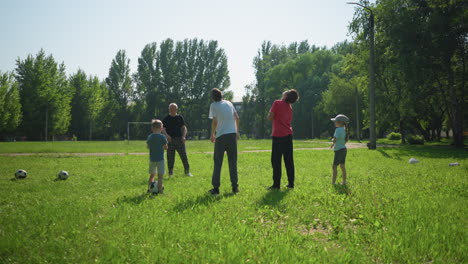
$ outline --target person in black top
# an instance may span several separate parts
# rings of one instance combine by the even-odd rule
[[[175,151],[178,152],[183,164],[185,171],[185,175],[192,177],[186,152],[185,144],[187,131],[186,125],[183,116],[177,114],[178,106],[174,103],[169,104],[169,114],[163,120],[163,125],[165,129],[163,132],[167,138],[168,142],[167,159],[168,168],[169,172],[169,176],[173,176],[173,170],[175,158]]]

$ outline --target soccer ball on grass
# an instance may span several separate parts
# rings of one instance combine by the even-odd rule
[[[63,170],[59,172],[57,176],[58,179],[61,180],[65,180],[69,177],[69,173],[67,171],[63,171]]]
[[[149,192],[153,194],[155,194],[159,193],[158,188],[158,181],[155,181],[151,183],[149,187]],[[162,187],[162,190],[164,190],[164,184]]]
[[[27,177],[27,172],[25,170],[21,169],[20,169],[16,171],[15,174],[15,178],[18,179],[23,179]]]

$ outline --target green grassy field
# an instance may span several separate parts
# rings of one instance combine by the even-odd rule
[[[78,141],[74,142],[70,141],[58,141],[56,142],[0,142],[0,153],[81,153],[127,153],[146,152],[146,141],[140,141]],[[271,140],[240,140],[238,146],[238,151],[261,150],[271,149]],[[189,140],[187,143],[187,150],[191,152],[213,152],[213,144],[208,140],[203,140],[195,141]],[[320,141],[294,140],[294,148],[322,148],[330,145],[329,141]]]
[[[241,153],[238,157],[240,194],[231,195],[226,159],[223,167],[221,193],[217,198],[205,194],[211,187],[212,154],[188,154],[194,178],[183,177],[180,159],[176,159],[175,177],[165,180],[165,194],[154,196],[146,194],[147,170],[147,157],[130,155],[101,157],[53,156],[0,156],[0,263],[283,263],[467,263],[468,211],[468,151],[436,146],[406,146],[398,148],[381,148],[375,151],[363,149],[349,149],[347,162],[349,183],[346,188],[331,185],[331,163],[334,152],[325,150],[295,150],[296,189],[268,192],[265,188],[271,184],[270,153]],[[67,181],[53,181],[58,170],[68,170],[71,176]],[[12,180],[14,172],[21,168],[30,172],[25,180]],[[202,142],[190,142],[190,149],[211,149],[212,145]],[[268,141],[250,141],[250,146],[270,146]],[[104,142],[86,145],[96,153]],[[422,162],[411,166],[407,160],[413,156]],[[460,162],[461,166],[449,167],[449,162]],[[74,152],[65,148],[63,152]]]

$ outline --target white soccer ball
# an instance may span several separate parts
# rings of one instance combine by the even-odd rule
[[[16,171],[15,174],[15,178],[18,179],[23,179],[27,177],[27,172],[25,170],[21,169],[20,169]]]
[[[151,183],[149,187],[149,189],[150,193],[157,194],[159,192],[158,189],[158,181],[155,181]],[[164,184],[162,188],[164,191]]]
[[[69,173],[67,171],[63,171],[63,170],[59,172],[57,176],[58,178],[58,179],[62,180],[66,180],[69,176]]]
[[[409,159],[409,163],[411,164],[415,164],[420,162],[420,161],[414,158],[410,158],[412,159]]]

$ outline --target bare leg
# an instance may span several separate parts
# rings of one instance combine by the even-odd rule
[[[153,173],[154,174],[150,174],[149,181],[148,180],[148,185],[150,185],[153,181],[154,183],[155,174]]]
[[[163,174],[158,174],[158,192],[161,194],[163,194]]]
[[[345,166],[345,164],[340,164],[340,166],[342,173],[342,179],[343,179],[342,183],[343,185],[347,183],[346,180],[347,174]]]
[[[333,165],[333,171],[332,184],[335,184],[337,175],[337,165]]]

